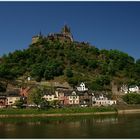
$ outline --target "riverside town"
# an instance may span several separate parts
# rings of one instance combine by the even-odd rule
[[[80,139],[110,139],[129,139],[140,138],[140,2],[129,2],[125,1],[121,2],[75,1],[41,1],[33,2],[35,1],[7,2],[1,1],[0,5],[0,88],[0,138],[29,139]]]
[[[27,50],[21,51],[16,51],[6,56],[3,56],[0,60],[0,73],[1,77],[0,86],[0,108],[38,108],[47,109],[52,108],[77,107],[81,108],[111,106],[116,107],[127,107],[128,104],[139,104],[140,102],[139,98],[140,92],[138,82],[134,82],[135,78],[130,78],[125,76],[125,69],[127,69],[120,64],[116,69],[114,72],[114,67],[112,61],[117,61],[116,57],[122,57],[121,63],[123,63],[124,57],[130,61],[130,57],[123,53],[118,51],[100,51],[96,48],[89,45],[89,43],[74,41],[73,36],[69,27],[66,24],[62,29],[60,33],[51,33],[47,36],[43,36],[41,33],[38,35],[32,37],[32,42],[30,46]],[[116,71],[118,69],[118,73],[124,73],[123,78],[117,78]],[[107,57],[112,58],[105,67]],[[80,56],[83,54],[83,57]],[[71,53],[71,49],[73,50]]]

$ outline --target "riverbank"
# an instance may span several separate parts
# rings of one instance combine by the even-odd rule
[[[93,107],[83,108],[75,107],[71,107],[69,108],[64,108],[48,109],[43,110],[41,109],[14,109],[10,108],[0,109],[0,117],[12,117],[10,116],[15,117],[13,116],[18,117],[27,117],[25,116],[29,117],[38,116],[36,117],[43,116],[45,117],[50,116],[68,116],[72,115],[70,116],[85,115],[89,115],[100,114],[98,113],[103,114],[112,114],[117,113],[116,108],[112,107]]]
[[[118,114],[133,114],[140,113],[140,109],[119,109],[112,107],[97,107],[95,108],[72,108],[56,109],[43,110],[37,109],[0,109],[0,118],[7,117],[52,117],[57,116],[55,117],[64,116],[76,116],[93,115],[101,115]]]
[[[125,109],[123,110],[118,110],[118,114],[129,114],[140,113],[140,109],[126,109],[128,110]]]
[[[94,113],[90,112],[92,113],[72,113],[58,114],[14,114],[16,115],[11,114],[7,115],[9,114],[5,115],[7,114],[3,115],[5,114],[1,115],[0,114],[0,118],[7,117],[53,117],[57,116],[55,117],[59,116],[57,117],[66,116],[78,116],[93,115],[106,115],[113,114],[117,114],[117,112],[98,112]]]

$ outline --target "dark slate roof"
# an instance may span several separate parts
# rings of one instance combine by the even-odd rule
[[[132,85],[130,86],[128,87],[130,88],[134,88],[138,85]]]
[[[45,89],[44,91],[44,95],[51,95],[55,93],[53,92],[49,89]]]
[[[6,92],[7,96],[10,97],[16,97],[20,96],[20,91],[18,90],[12,90],[14,91],[10,91]]]
[[[0,96],[6,95],[6,93],[4,92],[0,92]]]
[[[6,98],[6,94],[1,92],[0,93],[0,99],[5,99]]]
[[[56,90],[69,90],[69,87],[59,86],[55,86]]]

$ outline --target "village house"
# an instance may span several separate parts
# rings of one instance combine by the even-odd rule
[[[21,96],[20,98],[20,95],[18,91],[10,91],[6,93],[7,95],[6,99],[7,97],[7,106],[13,106],[14,105],[16,101],[20,100]]]
[[[0,93],[0,108],[2,108],[6,107],[7,101],[6,94],[2,93]]]
[[[49,92],[51,91],[46,91],[44,96],[43,97],[45,100],[50,102],[53,101],[58,101],[58,92],[57,91],[54,93]]]
[[[59,104],[63,106],[64,105],[65,95],[63,90],[57,90],[58,94],[58,98]]]
[[[64,101],[64,105],[69,106],[75,106],[79,105],[79,97],[75,91],[69,91],[66,93],[65,91],[65,96],[63,97],[65,97]]]
[[[20,90],[20,94],[22,97],[26,97],[27,99],[30,89],[33,87],[21,87]]]
[[[88,88],[86,88],[84,83],[82,82],[78,88],[77,86],[77,90],[82,92],[87,91],[88,91]]]
[[[92,100],[92,106],[107,106],[116,104],[116,100],[110,100],[106,97],[104,97],[102,93],[101,95],[95,97],[93,93]]]
[[[139,93],[140,90],[138,86],[137,85],[133,85],[128,87],[127,85],[124,85],[122,86],[120,91],[126,94],[127,93],[135,93],[133,92],[138,93]]]
[[[79,103],[81,107],[86,107],[89,106],[87,107],[92,106],[92,94],[88,92],[81,92],[83,93],[79,92],[78,96],[79,94]]]
[[[129,88],[129,92],[134,92],[138,93],[139,91],[139,87],[137,86],[130,86]]]

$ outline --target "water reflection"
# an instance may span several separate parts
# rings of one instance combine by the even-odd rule
[[[139,129],[140,131],[140,118],[139,120],[140,115],[124,115],[122,116],[112,115],[104,116],[90,116],[62,117],[56,117],[44,118],[46,117],[38,118],[1,118],[0,121],[0,127],[2,128],[0,132],[0,137],[3,138],[140,138]],[[133,135],[130,134],[133,133]]]

